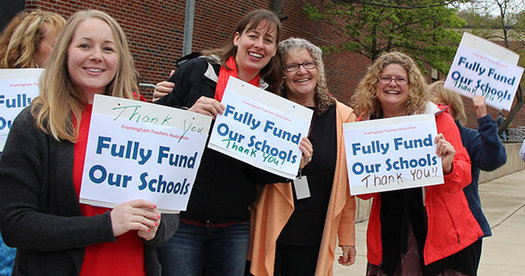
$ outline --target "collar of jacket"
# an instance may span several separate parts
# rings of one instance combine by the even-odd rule
[[[217,55],[214,55],[210,56],[203,56],[198,58],[205,58],[208,62],[208,67],[204,75],[206,78],[214,82],[215,83],[217,83],[218,77],[218,72],[214,69],[213,64],[221,64],[219,59]],[[265,82],[262,78],[259,78],[259,87],[262,89],[267,89],[269,85],[269,84]]]
[[[437,117],[438,116],[444,112],[448,112],[449,106],[441,105],[439,105],[439,106],[434,103],[430,102],[427,102],[425,109],[424,114],[433,114]]]

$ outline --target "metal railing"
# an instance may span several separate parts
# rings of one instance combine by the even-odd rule
[[[151,101],[153,92],[156,87],[156,85],[147,83],[139,83],[139,87],[140,93],[147,101]]]
[[[507,133],[507,141],[512,142],[522,142],[525,138],[525,126],[518,126],[514,128],[507,128],[506,135]]]
[[[156,85],[147,83],[139,83],[139,87],[142,88],[155,89],[156,87]]]

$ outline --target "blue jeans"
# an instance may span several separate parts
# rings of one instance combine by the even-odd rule
[[[16,253],[16,249],[14,248],[9,247],[5,245],[2,239],[1,234],[0,237],[0,276],[6,276],[11,275],[12,268],[13,266]]]
[[[186,223],[181,221],[177,230],[170,240],[164,245],[157,247],[157,251],[162,268],[162,275],[175,276],[179,275],[188,276],[216,275],[221,276],[243,276],[244,273],[249,243],[249,222],[245,222],[224,227],[215,227],[198,226]]]

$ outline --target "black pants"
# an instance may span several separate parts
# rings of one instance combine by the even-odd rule
[[[295,276],[299,275],[303,276],[314,275],[316,267],[319,251],[319,246],[297,246],[277,244],[275,261],[274,276]]]

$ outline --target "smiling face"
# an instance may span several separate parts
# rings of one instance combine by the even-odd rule
[[[406,104],[409,98],[409,83],[401,84],[393,80],[392,78],[408,80],[408,73],[400,64],[389,64],[384,68],[380,78],[387,78],[391,79],[388,83],[384,83],[378,80],[377,89],[377,96],[382,108],[384,117],[392,117],[404,115],[406,114]]]
[[[237,65],[239,78],[245,81],[251,81],[269,62],[276,52],[277,47],[276,43],[277,39],[277,32],[275,27],[265,19],[257,25],[257,27],[250,30],[246,30],[241,34],[237,33],[235,34],[233,43],[237,48],[235,59]]]
[[[288,99],[306,106],[315,106],[315,100],[314,95],[318,77],[318,71],[317,67],[310,69],[306,69],[301,65],[297,71],[291,72],[286,71],[284,83],[286,87],[286,95]],[[292,64],[302,64],[314,61],[314,59],[308,50],[300,48],[288,50],[286,58],[284,62],[285,66]]]
[[[74,86],[85,95],[88,103],[92,102],[94,94],[104,94],[107,85],[112,81],[115,76],[118,65],[118,56],[114,39],[113,34],[108,24],[102,20],[94,18],[90,18],[79,23],[75,31],[68,49],[68,55],[67,62],[69,75]]]

